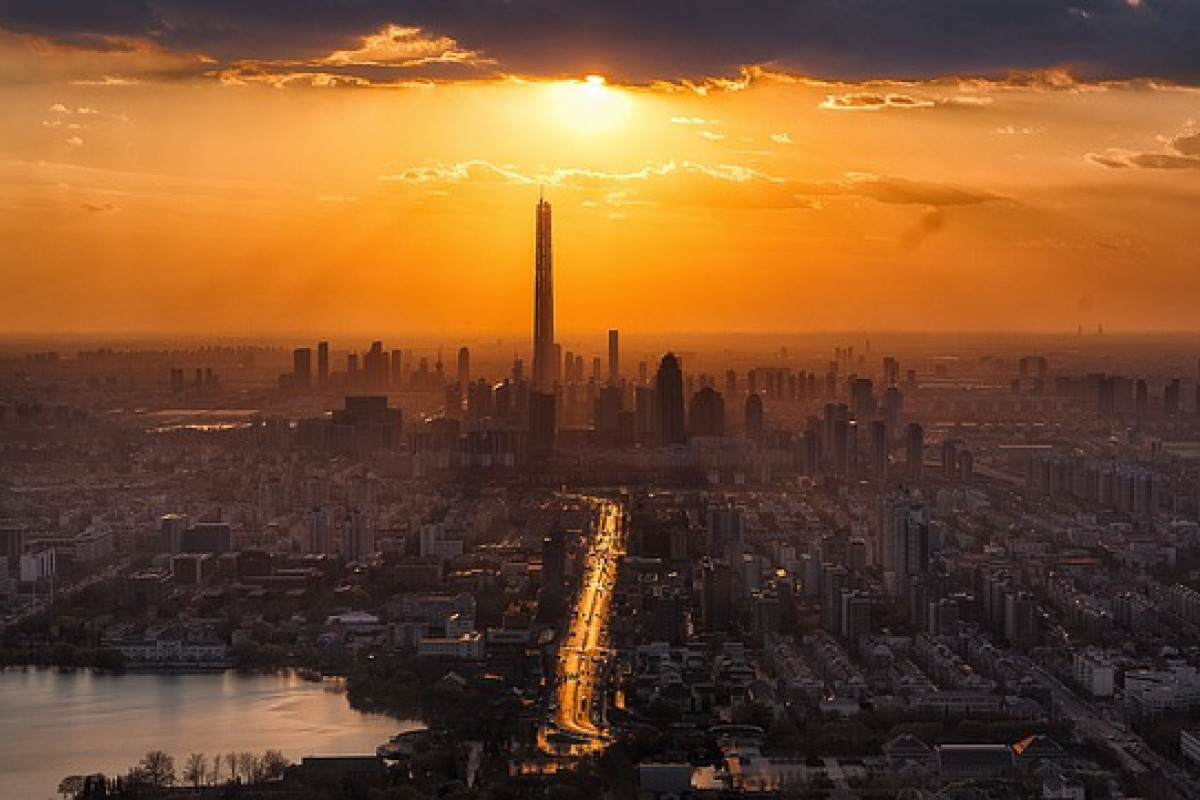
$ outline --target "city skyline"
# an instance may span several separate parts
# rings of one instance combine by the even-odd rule
[[[855,2],[843,20],[767,6],[713,37],[725,5],[712,0],[682,29],[653,14],[635,34],[615,11],[580,3],[577,16],[546,17],[556,45],[537,58],[523,53],[539,26],[497,6],[452,18],[433,5],[372,2],[322,20],[263,9],[256,14],[177,1],[145,3],[142,17],[114,8],[88,16],[0,3],[0,96],[9,112],[0,128],[0,227],[8,244],[0,334],[80,333],[266,335],[310,331],[511,334],[526,331],[529,311],[527,208],[539,184],[556,205],[560,331],[795,332],[853,329],[1063,331],[1195,331],[1191,299],[1200,294],[1197,244],[1187,235],[1198,188],[1197,58],[1185,45],[1193,12],[1149,2],[1020,6],[1002,26],[976,6],[915,8],[902,24]],[[719,41],[707,58],[684,45]],[[812,24],[799,45],[780,34]],[[589,23],[602,32],[584,48]]]
[[[0,741],[0,800],[234,797],[284,800],[660,800],[953,798],[1200,799],[1200,236],[1200,1],[1168,0],[0,0]]]

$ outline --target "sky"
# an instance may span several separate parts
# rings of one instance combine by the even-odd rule
[[[1200,281],[1200,4],[1187,0],[1060,3],[1056,0],[606,0],[0,0],[0,335],[74,333],[527,335],[531,325],[534,206],[541,191],[553,205],[557,324],[564,331],[798,332],[824,330],[1066,331],[1103,325],[1106,331],[1196,331]]]

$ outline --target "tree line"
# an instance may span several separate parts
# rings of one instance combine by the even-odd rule
[[[143,797],[179,786],[196,789],[233,784],[256,784],[282,779],[290,761],[278,750],[269,749],[260,754],[247,751],[220,753],[209,756],[202,752],[192,752],[183,761],[178,772],[175,757],[161,750],[151,750],[136,764],[119,776],[109,777],[102,774],[70,775],[62,779],[57,791],[66,800],[95,800],[101,798],[122,798]]]

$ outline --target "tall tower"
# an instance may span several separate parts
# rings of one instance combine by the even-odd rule
[[[533,389],[552,393],[555,379],[554,301],[552,279],[552,260],[551,205],[539,196],[536,212],[535,293],[533,346]]]

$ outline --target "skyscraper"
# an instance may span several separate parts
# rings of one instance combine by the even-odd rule
[[[746,436],[750,438],[758,438],[762,436],[764,429],[764,408],[761,395],[754,393],[748,395],[744,408],[744,423]]]
[[[328,388],[329,376],[329,341],[322,341],[318,343],[317,353],[318,355],[318,388],[323,391]]]
[[[535,282],[535,297],[533,343],[533,388],[538,391],[552,392],[555,378],[554,303],[552,280],[552,256],[551,205],[540,197],[536,211]]]
[[[293,387],[297,393],[308,393],[311,389],[312,383],[311,360],[311,348],[296,348],[293,353]]]
[[[687,440],[684,415],[684,404],[682,372],[677,357],[669,352],[663,357],[656,376],[656,392],[658,411],[658,428],[661,443],[665,445],[686,444]]]
[[[608,332],[608,380],[610,384],[616,384],[619,377],[619,331],[611,328]]]
[[[924,433],[923,428],[919,423],[913,422],[908,425],[906,435],[906,455],[908,479],[915,482],[923,480]]]
[[[457,359],[456,380],[461,386],[465,387],[470,384],[471,379],[470,370],[470,353],[468,347],[464,346],[459,348]]]
[[[704,387],[694,394],[690,400],[688,410],[688,423],[690,436],[715,437],[724,436],[725,418],[724,400],[720,393],[710,387]]]

